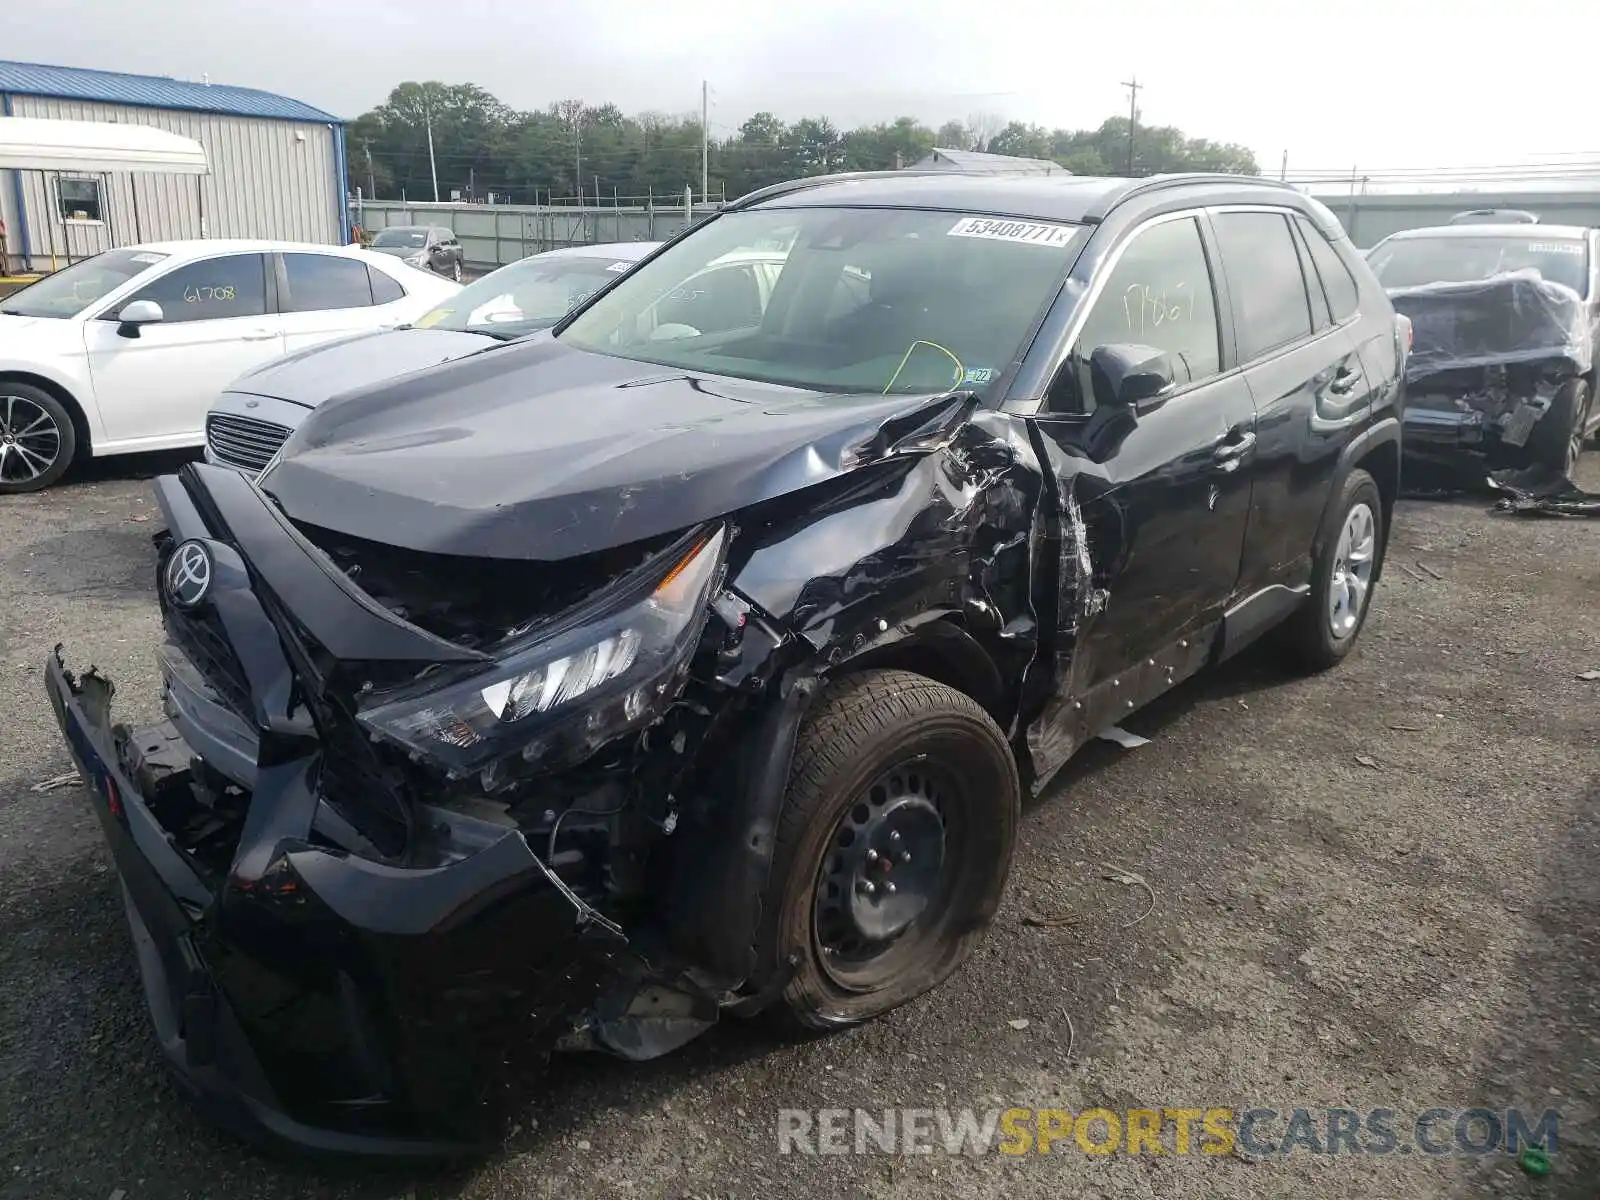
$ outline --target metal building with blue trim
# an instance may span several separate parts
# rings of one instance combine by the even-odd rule
[[[348,243],[350,230],[345,191],[346,149],[344,120],[296,100],[250,88],[79,68],[0,61],[0,113],[9,116],[149,125],[196,140],[204,147],[211,170],[199,180],[161,174],[0,172],[0,221],[4,222],[2,275],[6,270],[49,269],[117,245],[200,237],[266,238],[325,243]]]

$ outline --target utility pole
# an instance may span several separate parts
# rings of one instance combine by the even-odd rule
[[[1137,95],[1142,86],[1135,75],[1130,81],[1126,81],[1121,85],[1130,90],[1130,119],[1128,139],[1127,174],[1132,177],[1134,170],[1135,146],[1135,134],[1137,118]]]
[[[709,106],[709,89],[707,81],[702,80],[702,202],[706,201],[708,197],[709,137],[709,126],[708,122]]]
[[[373,163],[370,147],[370,139],[364,139],[365,158],[369,176],[368,187],[369,196],[376,200],[376,193]]]
[[[432,183],[433,196],[435,203],[439,201],[439,191],[433,137],[431,127],[431,109],[425,84],[423,98]]]
[[[1282,158],[1280,170],[1280,182],[1286,182],[1287,173],[1288,153],[1286,148],[1282,154]]]
[[[581,100],[564,102],[573,126],[575,164],[574,185],[580,209],[582,207],[584,190],[581,181],[581,119],[583,104]]]

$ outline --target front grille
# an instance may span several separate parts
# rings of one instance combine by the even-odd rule
[[[206,429],[207,445],[214,457],[224,464],[253,472],[263,470],[291,432],[290,428],[273,422],[230,414],[214,414],[207,416]]]
[[[242,666],[228,641],[218,616],[210,609],[185,612],[163,602],[163,615],[168,632],[205,679],[217,692],[225,704],[235,712],[248,718],[253,712],[248,681]]]

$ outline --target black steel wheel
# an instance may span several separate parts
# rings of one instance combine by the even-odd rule
[[[76,432],[70,416],[63,405],[47,392],[31,385],[0,380],[0,494],[16,494],[40,490],[56,482],[70,465],[76,452]]]
[[[811,1030],[842,1027],[875,1017],[937,986],[966,960],[994,914],[1008,873],[1020,810],[1020,788],[1011,749],[990,716],[971,698],[931,679],[904,671],[872,671],[842,678],[822,693],[800,734],[779,827],[759,949],[769,969],[791,972],[773,1011],[783,1023]]]

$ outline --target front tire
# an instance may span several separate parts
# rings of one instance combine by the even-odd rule
[[[972,698],[925,677],[902,670],[861,672],[835,681],[822,693],[800,732],[775,842],[758,952],[768,970],[793,972],[770,1013],[791,1030],[833,1030],[872,1019],[938,986],[966,960],[995,913],[1008,875],[1020,813],[1020,787],[1012,751],[994,721]]]
[[[463,273],[461,263],[457,261],[452,264],[451,273],[451,279],[457,283],[461,282]]]
[[[1369,611],[1372,591],[1385,547],[1383,498],[1371,474],[1357,468],[1349,473],[1328,513],[1313,549],[1314,558],[1309,597],[1284,627],[1284,645],[1298,666],[1309,672],[1324,671],[1340,663],[1352,650]]]
[[[73,461],[77,448],[75,427],[67,410],[54,396],[32,385],[0,381],[0,495],[33,492],[52,485],[64,474]]]

